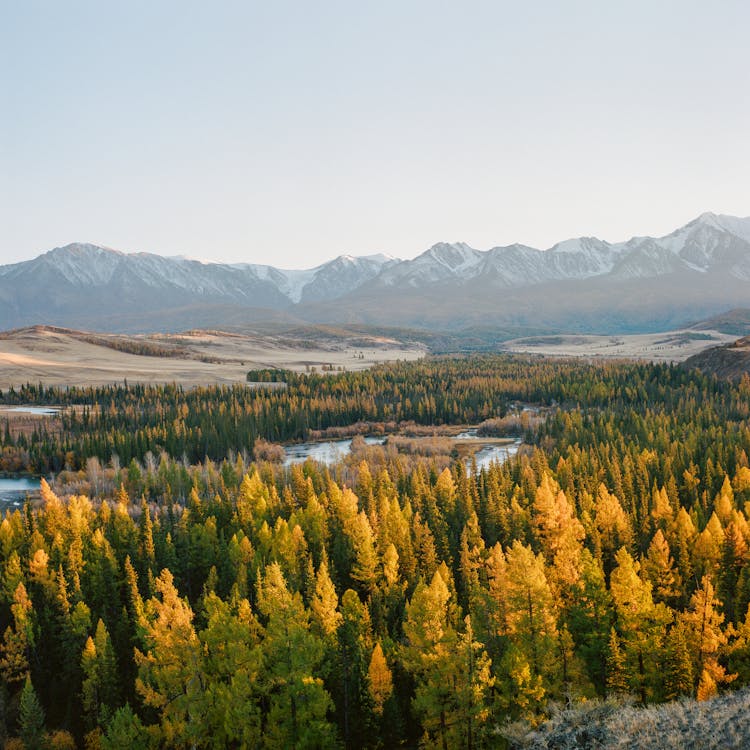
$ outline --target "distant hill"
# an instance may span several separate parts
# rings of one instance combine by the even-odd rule
[[[359,370],[379,362],[416,359],[425,355],[426,347],[414,341],[404,341],[386,336],[319,327],[287,329],[282,332],[238,332],[195,330],[174,334],[119,334],[94,332],[47,326],[35,326],[0,332],[0,391],[30,382],[57,385],[99,386],[126,381],[133,383],[176,383],[185,387],[210,384],[230,384],[245,382],[247,372],[252,369],[283,368],[302,372],[314,367]]]
[[[467,329],[552,332],[631,333],[675,329],[735,307],[736,316],[724,319],[725,326],[750,324],[739,312],[750,305],[750,219],[706,213],[662,238],[638,237],[615,244],[591,237],[564,240],[544,251],[518,244],[481,251],[462,243],[438,243],[412,260],[400,260],[382,254],[359,257],[344,255],[309,270],[282,270],[269,265],[206,263],[190,259],[141,253],[128,254],[103,247],[79,243],[57,248],[26,262],[0,266],[0,328],[45,324],[114,332],[173,331],[193,327],[239,326],[269,322],[297,325],[308,323],[416,328],[453,335]]]
[[[740,380],[743,374],[750,373],[750,337],[743,337],[730,344],[709,348],[687,359],[683,364],[686,368],[698,369],[707,374],[712,374],[718,377],[735,381]]]
[[[711,317],[692,326],[695,330],[712,330],[734,335],[745,336],[750,334],[750,309],[734,309],[722,314]]]

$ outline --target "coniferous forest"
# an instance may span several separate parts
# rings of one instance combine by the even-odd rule
[[[186,390],[173,386],[50,389],[32,385],[0,394],[0,403],[63,406],[60,427],[19,435],[3,424],[1,470],[45,473],[40,499],[6,511],[0,527],[0,733],[12,748],[495,748],[514,741],[505,729],[512,723],[540,724],[554,707],[612,697],[646,705],[688,697],[704,700],[750,683],[750,378],[735,385],[673,366],[486,356],[430,359],[357,373],[249,373],[249,385]],[[426,455],[354,441],[352,454],[333,467],[308,462],[290,467],[252,457],[259,441],[288,442],[351,426],[386,434],[410,426],[475,425],[484,422],[517,430],[525,443],[516,457],[480,470],[449,452]],[[535,407],[535,421],[504,420],[523,405]]]

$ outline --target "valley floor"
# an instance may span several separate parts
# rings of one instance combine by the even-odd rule
[[[680,362],[708,348],[735,341],[739,336],[723,333],[713,330],[698,331],[689,329],[666,332],[642,334],[605,335],[567,334],[519,338],[506,342],[503,348],[508,352],[537,354],[549,356],[560,356],[643,359],[654,362]]]
[[[309,368],[361,370],[380,362],[418,359],[426,353],[420,345],[407,345],[390,338],[370,336],[261,335],[199,331],[181,334],[125,335],[91,333],[39,326],[0,333],[0,389],[23,384],[42,382],[47,386],[62,385],[96,386],[123,382],[157,383],[174,382],[186,386],[244,383],[249,369],[278,367],[303,372]]]

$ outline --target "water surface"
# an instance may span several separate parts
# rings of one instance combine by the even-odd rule
[[[286,457],[284,461],[285,466],[306,462],[308,458],[328,466],[335,464],[351,453],[351,439],[323,442],[311,442],[285,446]],[[468,441],[477,441],[480,445],[474,455],[478,471],[489,466],[494,462],[502,463],[517,453],[522,441],[519,439],[511,443],[503,444],[488,443],[481,445],[484,439],[478,435],[475,427],[455,436],[455,440]],[[366,437],[365,442],[369,445],[383,445],[386,441],[386,437]],[[467,464],[471,464],[471,457],[468,457]]]
[[[308,458],[326,465],[331,465],[340,461],[351,452],[352,439],[331,441],[303,443],[285,446],[286,457],[283,465],[288,466],[306,461]],[[365,443],[369,445],[381,445],[385,443],[386,438],[365,437]]]
[[[40,480],[32,477],[23,477],[19,478],[0,478],[0,504],[5,505],[21,505],[23,502],[28,492],[35,492],[39,490],[40,484]]]
[[[46,407],[24,406],[18,406],[14,407],[8,407],[6,411],[36,415],[49,416],[58,414],[60,408],[54,407]]]

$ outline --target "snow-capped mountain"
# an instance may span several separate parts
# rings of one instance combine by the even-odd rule
[[[630,319],[646,320],[649,309],[679,317],[693,310],[713,314],[731,306],[750,306],[750,219],[706,213],[662,238],[638,237],[614,244],[592,237],[567,239],[544,251],[518,244],[481,251],[463,243],[438,243],[411,260],[399,260],[383,254],[358,257],[345,254],[312,269],[288,270],[250,263],[226,264],[144,253],[130,254],[90,244],[74,244],[54,249],[26,262],[0,266],[0,329],[35,323],[80,326],[112,330],[157,329],[255,321],[280,315],[300,321],[385,323],[391,325],[457,325],[511,320],[525,324],[543,316],[548,327],[579,310],[599,321],[608,319],[596,311],[604,305],[621,310],[617,325],[627,326]]]
[[[707,213],[663,238],[635,237],[628,241],[613,244],[593,237],[574,238],[560,242],[545,251],[518,244],[479,251],[463,243],[435,245],[413,260],[404,261],[382,273],[379,280],[383,285],[417,287],[449,279],[465,282],[471,279],[492,277],[499,286],[528,286],[553,281],[591,278],[613,274],[620,278],[645,278],[683,270],[706,272],[712,268],[721,265],[738,278],[745,278],[745,269],[750,251],[750,218],[738,218]]]
[[[270,281],[293,303],[304,301],[315,301],[331,298],[336,298],[356,289],[377,276],[382,270],[400,261],[383,253],[365,256],[340,255],[333,260],[311,269],[301,270],[285,270],[263,265],[243,264],[234,267],[247,269],[262,279]]]
[[[74,243],[45,253],[32,260],[0,267],[0,329],[32,323],[47,323],[91,327],[91,320],[107,329],[131,328],[130,323],[119,322],[133,319],[139,327],[144,316],[151,316],[157,329],[164,326],[158,312],[203,309],[198,317],[188,315],[186,325],[218,325],[228,310],[286,310],[296,303],[337,298],[352,292],[375,277],[397,260],[382,254],[357,258],[345,255],[312,269],[286,270],[258,264],[227,264],[197,261],[180,256],[168,257],[147,253],[126,253],[90,244]],[[207,308],[216,308],[215,312],[207,312]]]

